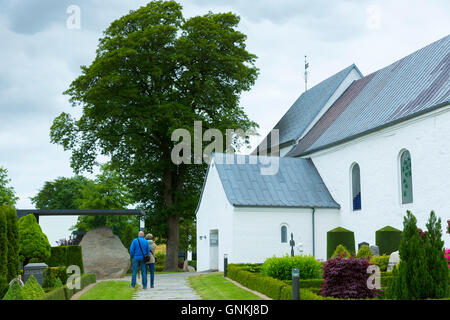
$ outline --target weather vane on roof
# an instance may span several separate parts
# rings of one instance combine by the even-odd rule
[[[307,57],[305,54],[305,70],[304,74],[305,82],[305,91],[307,91],[307,86],[308,70],[309,64],[306,59]]]

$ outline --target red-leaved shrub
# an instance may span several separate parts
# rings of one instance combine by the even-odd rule
[[[326,262],[323,267],[323,275],[324,281],[320,293],[322,296],[348,299],[373,298],[377,296],[378,294],[376,289],[369,289],[367,283],[368,277],[371,275],[367,273],[367,268],[371,265],[366,258],[347,258],[337,257]]]

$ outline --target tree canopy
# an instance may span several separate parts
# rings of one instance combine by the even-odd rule
[[[125,209],[129,205],[133,203],[132,196],[128,188],[121,183],[121,179],[116,171],[111,168],[110,164],[107,163],[101,166],[101,171],[94,180],[78,175],[70,178],[60,177],[52,181],[45,182],[43,187],[32,200],[36,207],[40,209]],[[139,217],[133,216],[119,216],[110,215],[106,216],[79,216],[76,224],[70,229],[74,231],[88,231],[104,225],[112,227],[114,233],[123,240],[124,232],[126,225],[131,223],[138,228],[139,224]]]
[[[7,175],[8,171],[4,168],[0,166],[0,205],[6,204],[7,205],[14,206],[16,203],[18,199],[15,195],[15,192],[13,187],[9,186],[10,180]]]
[[[237,29],[240,18],[232,13],[207,14],[187,19],[183,17],[181,5],[174,1],[154,1],[112,22],[99,41],[96,57],[90,65],[81,67],[81,75],[73,81],[65,94],[69,95],[73,106],[82,108],[81,118],[75,118],[64,112],[55,119],[51,128],[51,141],[72,151],[71,164],[75,172],[90,171],[97,163],[97,155],[109,156],[112,165],[120,174],[137,202],[141,203],[147,214],[146,225],[156,229],[167,241],[166,270],[177,270],[180,217],[194,217],[206,168],[205,164],[174,164],[171,159],[171,152],[176,142],[172,141],[172,133],[175,129],[182,128],[194,134],[194,121],[201,121],[203,130],[216,129],[223,133],[228,129],[247,131],[258,126],[246,116],[240,103],[240,94],[250,89],[256,80],[258,71],[254,64],[257,57],[246,50],[246,36]]]

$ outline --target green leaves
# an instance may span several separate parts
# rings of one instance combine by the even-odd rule
[[[22,217],[19,221],[19,254],[25,266],[31,259],[33,259],[39,262],[45,262],[49,259],[51,247],[46,235],[42,231],[34,215],[32,213]]]
[[[16,202],[19,198],[15,196],[15,192],[13,187],[9,186],[10,180],[7,175],[8,171],[4,168],[0,167],[0,205],[5,204],[9,205],[14,206]]]
[[[73,81],[66,93],[74,107],[83,107],[81,118],[75,119],[64,113],[55,119],[51,131],[52,142],[72,151],[71,164],[76,173],[87,171],[91,172],[99,155],[109,158],[112,166],[120,175],[122,184],[130,188],[135,200],[147,211],[147,226],[151,227],[154,234],[166,238],[172,237],[174,241],[167,244],[175,269],[177,248],[173,248],[173,243],[178,243],[178,218],[183,217],[187,221],[193,221],[207,165],[176,165],[171,160],[171,151],[174,146],[171,135],[174,130],[180,128],[193,132],[194,121],[202,121],[204,130],[215,128],[225,134],[226,129],[240,129],[244,131],[257,127],[256,123],[249,120],[239,103],[240,93],[249,90],[256,80],[259,71],[255,66],[256,56],[246,51],[246,36],[237,30],[239,17],[231,13],[208,14],[187,19],[183,17],[181,5],[174,1],[153,1],[148,4],[112,22],[99,41],[96,58],[90,65],[81,68],[81,75]],[[170,228],[168,217],[175,217]]]

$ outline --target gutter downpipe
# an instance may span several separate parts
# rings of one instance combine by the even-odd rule
[[[314,258],[315,256],[315,208],[312,208],[312,252]]]

